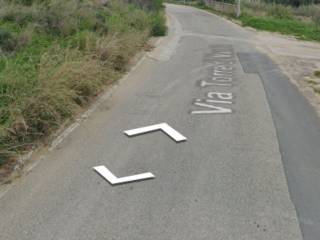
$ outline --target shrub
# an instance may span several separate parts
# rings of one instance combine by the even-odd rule
[[[150,24],[150,20],[149,16],[145,11],[141,10],[131,10],[128,16],[128,22],[130,26],[137,30],[142,31],[143,31],[149,28]]]
[[[163,0],[152,0],[152,6],[153,10],[158,11],[160,11],[163,7]]]
[[[160,11],[163,7],[163,0],[125,0],[129,3],[134,4],[140,7],[140,8],[147,9],[154,11]]]
[[[152,36],[164,36],[166,34],[167,30],[166,23],[164,15],[163,15],[155,14],[157,15],[153,15],[152,20],[152,27],[151,32]]]

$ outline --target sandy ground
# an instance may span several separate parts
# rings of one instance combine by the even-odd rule
[[[293,37],[281,35],[281,34],[266,32],[259,32],[250,28],[251,31],[256,31],[256,44],[259,49],[265,52],[276,62],[310,102],[313,105],[320,116],[320,78],[314,75],[315,71],[320,70],[320,43],[298,40]]]

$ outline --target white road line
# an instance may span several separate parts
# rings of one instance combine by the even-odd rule
[[[112,185],[122,184],[131,182],[144,180],[156,178],[155,177],[152,173],[149,172],[136,175],[128,176],[119,178],[117,177],[109,170],[104,166],[99,166],[92,168]]]
[[[161,124],[157,124],[139,128],[130,130],[123,131],[128,136],[134,136],[138,135],[155,131],[160,130],[161,130],[165,133],[175,141],[178,142],[185,141],[188,139],[185,137],[170,126],[166,123],[159,123]]]

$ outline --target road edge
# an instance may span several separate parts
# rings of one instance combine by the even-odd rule
[[[175,39],[176,31],[174,31],[175,25],[174,20],[165,10],[166,24],[168,28],[168,34],[163,37],[150,38],[149,42],[153,48],[150,52],[145,50],[138,53],[132,59],[133,62],[128,71],[118,80],[109,86],[91,103],[89,107],[73,119],[70,123],[63,126],[55,132],[49,142],[45,144],[41,143],[36,147],[25,154],[17,156],[17,161],[14,166],[13,170],[5,180],[0,183],[0,199],[15,185],[16,181],[29,173],[49,154],[53,151],[74,131],[80,126],[97,110],[100,105],[111,97],[118,87],[119,87],[134,73],[136,69],[140,67],[147,58],[153,58],[152,54],[158,51],[158,52],[165,51],[167,46]]]

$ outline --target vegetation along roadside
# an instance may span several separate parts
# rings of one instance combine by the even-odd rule
[[[0,0],[0,167],[4,167],[10,164],[18,153],[27,151],[35,146],[36,142],[50,135],[69,119],[84,108],[103,90],[105,86],[120,78],[127,69],[130,59],[147,44],[149,36],[160,36],[166,34],[165,18],[162,4],[162,0],[110,0],[106,1],[78,0]]]
[[[184,1],[178,0],[167,0],[170,2],[189,5],[204,9],[240,22],[244,26],[248,26],[256,29],[282,33],[282,34],[291,35],[303,40],[320,41],[320,1],[298,0],[279,0],[275,1],[267,0],[256,1],[252,0],[241,0],[241,15],[238,19],[235,14],[225,13],[206,5],[204,0],[188,0]],[[236,0],[226,0],[221,2],[235,4]]]

